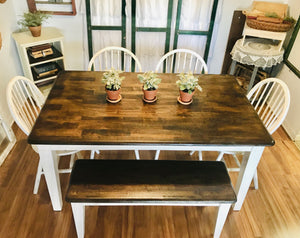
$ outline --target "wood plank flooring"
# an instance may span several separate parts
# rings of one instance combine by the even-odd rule
[[[300,153],[296,146],[287,136],[282,128],[272,135],[276,142],[275,146],[266,148],[258,168],[259,189],[255,191],[252,185],[248,193],[242,209],[238,212],[231,210],[222,233],[221,238],[250,238],[254,237],[281,238],[300,238]],[[0,238],[21,238],[25,237],[36,238],[72,238],[76,236],[70,204],[65,202],[61,212],[53,212],[43,176],[37,196],[32,193],[38,161],[38,156],[27,143],[26,137],[18,128],[14,127],[18,141],[5,161],[0,168]],[[88,207],[86,211],[86,237],[115,238],[196,238],[212,237],[216,216],[216,208],[212,207],[145,207]],[[134,152],[103,151],[97,158],[103,158],[134,159]],[[171,157],[178,160],[184,159],[198,159],[196,153],[190,158],[189,152],[166,152],[162,151],[159,159],[165,159]],[[64,173],[61,177],[62,192],[65,197],[69,175]],[[154,152],[141,152],[141,159],[154,159]],[[217,154],[213,152],[204,152],[203,155],[206,160],[214,160]],[[60,167],[68,164],[68,157],[61,159]],[[237,173],[230,173],[234,185],[237,178]],[[84,154],[88,157],[88,151]]]

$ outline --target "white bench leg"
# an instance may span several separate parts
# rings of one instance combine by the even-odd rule
[[[75,225],[77,233],[77,237],[80,238],[84,238],[85,228],[85,206],[79,203],[71,203],[73,215]]]
[[[214,238],[219,238],[221,234],[223,227],[227,217],[231,204],[222,204],[219,206],[218,213],[215,228],[214,234]]]

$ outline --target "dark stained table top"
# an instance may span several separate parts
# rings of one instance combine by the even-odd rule
[[[199,83],[204,91],[198,91],[194,94],[192,104],[187,106],[179,104],[177,100],[179,92],[175,82],[179,79],[175,74],[159,74],[162,80],[158,90],[158,101],[149,105],[142,100],[143,95],[141,83],[137,79],[137,73],[123,73],[124,77],[121,90],[122,100],[114,105],[106,101],[106,94],[103,83],[101,82],[102,72],[80,71],[63,71],[59,75],[38,118],[28,139],[29,144],[109,145],[134,145],[138,144],[151,145],[159,144],[182,145],[255,145],[261,146],[273,145],[274,141],[265,128],[251,105],[237,83],[234,76],[224,75],[199,75]]]

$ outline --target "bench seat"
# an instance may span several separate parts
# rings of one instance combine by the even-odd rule
[[[162,160],[158,161],[144,160],[77,160],[73,168],[66,197],[66,201],[71,202],[78,237],[84,237],[84,207],[94,205],[170,205],[193,206],[219,206],[219,211],[215,230],[214,237],[219,237],[230,207],[236,200],[236,196],[234,191],[226,168],[223,162],[211,161],[184,161]]]

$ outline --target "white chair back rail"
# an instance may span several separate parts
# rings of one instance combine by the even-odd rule
[[[200,55],[193,51],[188,49],[177,49],[169,52],[162,57],[158,63],[156,67],[155,71],[159,73],[165,72],[166,73],[185,73],[192,72],[193,74],[197,74],[208,73],[208,69],[206,64],[202,57]]]
[[[287,114],[289,108],[290,102],[290,95],[289,90],[287,86],[284,82],[279,79],[275,78],[268,78],[255,85],[250,91],[247,96],[247,97],[257,112],[260,118],[271,135],[281,125]]]
[[[10,111],[14,119],[17,124],[23,131],[28,136],[42,107],[45,101],[45,97],[43,95],[33,82],[33,81],[21,76],[15,76],[9,83],[7,87],[7,100]]]
[[[126,72],[142,72],[142,68],[140,63],[138,59],[132,52],[127,49],[122,47],[111,46],[102,49],[95,54],[91,59],[88,66],[88,70],[101,71],[103,71],[108,70],[112,68]],[[135,64],[133,69],[132,70],[132,66],[133,62]]]

